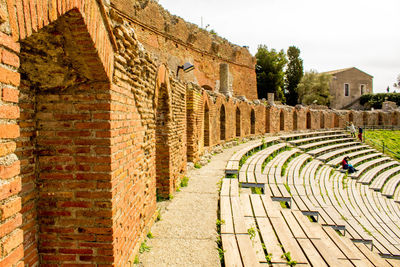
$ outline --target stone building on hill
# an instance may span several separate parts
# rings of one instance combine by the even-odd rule
[[[324,73],[332,75],[332,78],[330,86],[330,93],[332,97],[330,107],[336,109],[360,109],[361,107],[359,101],[360,97],[364,94],[373,93],[373,76],[370,75],[354,67],[342,69],[326,72]]]

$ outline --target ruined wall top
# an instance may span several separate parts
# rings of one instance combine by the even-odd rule
[[[184,21],[182,18],[172,15],[155,1],[151,0],[111,0],[110,2],[113,12],[118,12],[132,23],[139,40],[149,52],[151,52],[158,61],[167,64],[171,70],[175,72],[178,66],[186,62],[189,62],[195,65],[195,70],[189,73],[185,73],[182,77],[185,81],[194,82],[205,88],[215,91],[220,91],[220,64],[228,64],[231,77],[233,91],[233,95],[238,96],[242,95],[249,99],[257,99],[257,93],[255,69],[256,59],[252,56],[247,48],[232,44],[229,41],[203,29],[194,24]]]
[[[211,33],[206,30],[201,28],[194,24],[187,22],[181,18],[171,14],[155,1],[147,0],[110,0],[111,4],[113,7],[127,15],[133,19],[160,32],[174,37],[192,47],[221,57],[227,60],[231,60],[237,63],[245,65],[254,69],[255,59],[250,53],[247,48],[236,45],[223,38]]]

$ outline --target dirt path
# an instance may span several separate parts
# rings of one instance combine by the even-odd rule
[[[195,169],[188,172],[189,182],[188,186],[181,189],[167,205],[162,213],[160,221],[154,224],[151,231],[155,238],[147,239],[147,245],[151,247],[150,251],[144,253],[139,256],[140,262],[140,266],[150,267],[155,266],[220,266],[220,263],[216,240],[217,240],[216,225],[219,195],[217,184],[224,174],[224,169],[227,162],[234,152],[256,141],[250,141],[250,142],[226,149],[221,153],[213,156],[210,162],[205,166],[199,169]]]

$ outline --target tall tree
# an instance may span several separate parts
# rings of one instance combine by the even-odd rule
[[[285,97],[283,92],[284,80],[284,68],[287,62],[286,56],[284,51],[282,50],[278,52],[274,49],[268,50],[267,46],[263,45],[259,45],[258,50],[256,54],[257,63],[256,68],[257,84],[258,98],[267,98],[267,93],[275,93],[275,98],[285,104]]]
[[[312,69],[310,72],[306,72],[298,85],[298,89],[299,99],[302,104],[309,105],[315,103],[315,104],[324,105],[328,106],[330,102],[330,98],[331,98],[329,90],[330,87],[331,75],[326,74],[322,73],[320,74]]]
[[[400,73],[397,77],[396,81],[393,86],[398,89],[400,89]]]
[[[293,106],[298,104],[298,96],[297,87],[303,76],[303,61],[300,57],[300,50],[294,46],[290,46],[287,51],[288,63],[287,68],[285,74],[285,91],[286,103]]]

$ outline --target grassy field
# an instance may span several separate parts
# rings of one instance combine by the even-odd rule
[[[396,156],[391,153],[385,151],[385,153],[391,156],[395,156],[398,159],[400,159],[400,131],[380,130],[369,131],[367,130],[365,134],[365,135],[367,139],[371,139],[374,143],[367,141],[368,144],[371,145],[377,149],[377,150],[382,151],[382,141],[383,141],[385,145],[385,149],[387,148],[386,147],[390,150],[398,154]]]

